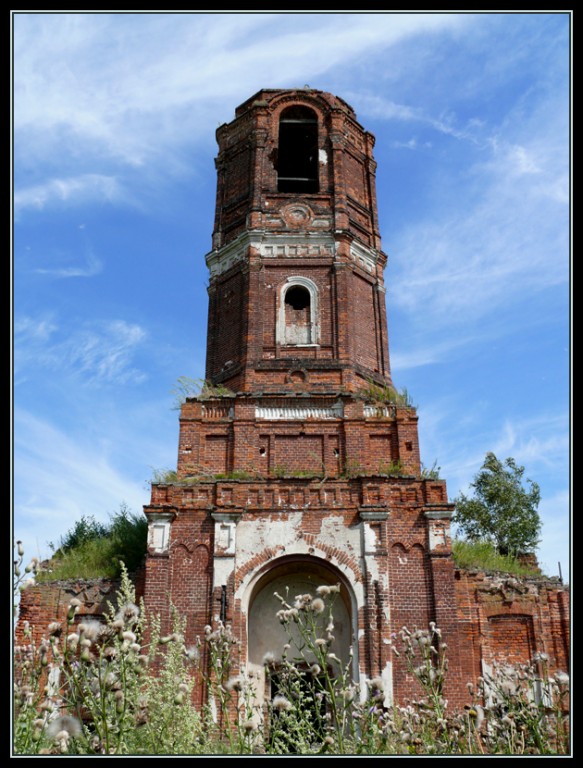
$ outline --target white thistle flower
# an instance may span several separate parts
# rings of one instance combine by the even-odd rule
[[[314,598],[310,605],[311,610],[315,613],[321,613],[325,610],[325,605],[324,601],[320,598]]]
[[[80,735],[82,731],[81,723],[75,717],[68,715],[62,715],[50,721],[47,726],[46,731],[48,739],[61,740],[70,736],[74,737]],[[65,736],[62,735],[64,732]]]
[[[292,709],[292,704],[285,696],[281,695],[276,695],[272,702],[272,706],[276,711],[283,712],[288,711]]]

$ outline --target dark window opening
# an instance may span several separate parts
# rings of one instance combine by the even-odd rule
[[[282,112],[279,125],[279,149],[277,154],[278,188],[279,192],[314,193],[319,192],[318,167],[318,126],[316,114],[310,108],[298,106],[292,106]]]
[[[296,285],[290,287],[285,294],[285,343],[293,345],[311,344],[313,341],[312,337],[311,298],[310,293],[306,287]]]
[[[310,306],[310,293],[306,288],[299,286],[294,286],[287,291],[285,297],[285,304],[295,310],[304,310]]]

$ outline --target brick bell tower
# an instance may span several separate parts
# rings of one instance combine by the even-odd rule
[[[217,195],[212,249],[205,258],[210,272],[206,385],[202,395],[187,399],[181,409],[177,481],[153,484],[151,503],[144,508],[150,525],[145,594],[147,607],[170,623],[170,602],[186,617],[188,643],[203,635],[205,625],[221,620],[230,624],[239,641],[247,672],[255,677],[259,699],[270,695],[263,664],[265,652],[280,656],[286,639],[275,615],[280,606],[272,593],[304,594],[323,584],[340,585],[333,652],[346,662],[352,653],[354,679],[363,684],[379,675],[385,682],[385,699],[399,701],[418,692],[400,660],[391,651],[391,634],[405,626],[425,628],[434,620],[448,639],[451,681],[455,682],[458,659],[453,567],[448,526],[453,508],[448,502],[445,482],[421,474],[416,410],[396,395],[390,375],[383,273],[387,260],[380,243],[375,187],[374,137],[360,125],[351,106],[333,94],[307,89],[263,89],[238,107],[233,121],[218,128]]]

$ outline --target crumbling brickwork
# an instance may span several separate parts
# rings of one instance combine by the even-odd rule
[[[72,600],[78,601],[78,608],[74,621],[78,623],[90,618],[101,622],[108,613],[111,605],[115,606],[120,582],[114,579],[68,579],[66,580],[44,581],[27,588],[20,593],[18,607],[18,620],[15,631],[16,644],[25,643],[24,628],[28,624],[33,637],[37,642],[46,635],[48,624],[56,621],[67,627],[67,611]],[[136,599],[140,600],[143,595],[144,570],[140,571],[132,576],[136,592]]]
[[[558,670],[569,672],[570,658],[569,590],[558,581],[542,578],[518,578],[505,575],[488,575],[481,572],[456,571],[455,597],[460,643],[462,650],[460,659],[464,677],[473,681],[494,663],[514,665],[528,662],[540,653],[547,655],[551,674]]]

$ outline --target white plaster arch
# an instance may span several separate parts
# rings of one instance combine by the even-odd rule
[[[320,329],[319,316],[319,293],[316,285],[311,279],[298,275],[288,277],[280,287],[278,299],[279,304],[276,328],[276,339],[278,344],[290,346],[315,346],[319,344]],[[289,329],[286,325],[286,294],[292,287],[302,287],[308,291],[310,299],[310,312],[307,338],[298,342],[290,337]]]

